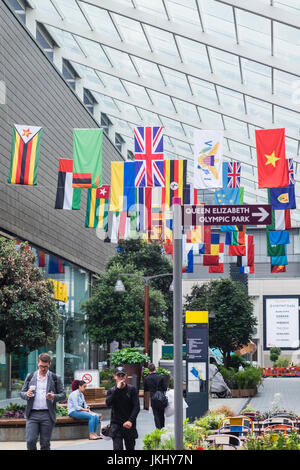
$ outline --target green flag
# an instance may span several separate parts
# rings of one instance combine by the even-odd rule
[[[270,257],[279,256],[285,256],[286,254],[286,246],[285,244],[271,245],[270,240],[270,236],[269,231],[266,232],[267,236],[267,256],[272,256]]]
[[[102,147],[103,129],[73,129],[73,187],[97,188],[102,186]]]

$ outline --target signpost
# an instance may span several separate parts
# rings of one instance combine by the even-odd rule
[[[188,406],[187,411],[187,417],[192,421],[202,416],[207,412],[209,407],[208,398],[209,379],[208,354],[208,311],[187,311],[186,316],[186,398]]]
[[[186,205],[182,206],[182,219],[184,227],[190,226],[213,225],[270,225],[272,222],[272,206],[267,204],[265,205]]]

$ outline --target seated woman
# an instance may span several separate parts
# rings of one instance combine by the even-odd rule
[[[98,427],[99,421],[99,416],[96,414],[90,411],[90,409],[87,405],[83,393],[87,385],[84,381],[74,381],[72,384],[72,391],[74,387],[74,389],[68,398],[68,416],[81,420],[88,420],[89,428],[89,439],[94,440],[101,439],[101,436],[98,436],[96,432]]]

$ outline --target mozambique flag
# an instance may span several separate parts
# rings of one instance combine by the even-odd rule
[[[12,144],[10,165],[8,177],[8,184],[33,185],[37,184],[38,165],[40,149],[40,145],[42,133],[42,128],[40,127],[24,125],[14,125],[13,132],[13,139]]]
[[[172,201],[173,197],[181,198],[182,203],[184,203],[185,189],[187,185],[187,160],[165,160],[164,162],[165,186],[162,190],[162,201],[164,209],[167,210],[172,206]]]
[[[102,185],[102,145],[103,129],[73,129],[73,187],[98,188]]]
[[[100,188],[89,188],[88,190],[87,205],[86,212],[85,227],[90,228],[103,228],[104,230],[108,230],[108,222],[109,200],[109,192],[110,188],[108,185],[104,185]]]

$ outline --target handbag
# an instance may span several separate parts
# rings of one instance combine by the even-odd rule
[[[109,423],[108,425],[107,425],[103,428],[101,430],[101,434],[106,437],[109,437],[110,426],[111,427]]]

